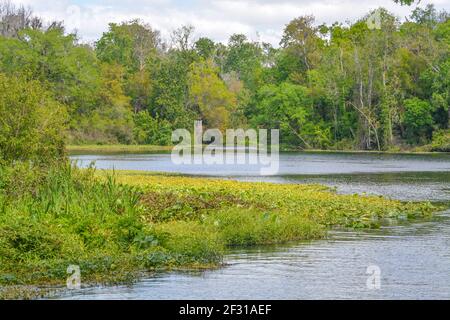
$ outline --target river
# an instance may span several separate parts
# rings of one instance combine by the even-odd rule
[[[446,211],[429,220],[416,222],[393,222],[377,230],[350,231],[346,230],[331,230],[326,240],[232,250],[225,256],[225,265],[221,268],[207,271],[161,272],[131,285],[122,286],[85,288],[77,291],[66,291],[56,298],[67,299],[359,299],[363,298],[380,299],[450,299],[450,211]],[[169,154],[80,155],[71,157],[81,166],[86,166],[94,160],[97,168],[175,172],[196,176],[210,176],[248,181],[265,181],[279,183],[319,183],[335,187],[338,193],[364,193],[382,195],[391,198],[412,201],[425,200],[450,203],[450,155],[402,155],[367,153],[281,153],[280,158],[280,169],[277,175],[260,177],[258,168],[248,166],[218,165],[211,166],[191,165],[173,165]],[[368,266],[376,266],[380,272],[380,288],[376,289],[366,285],[368,277],[367,270]]]

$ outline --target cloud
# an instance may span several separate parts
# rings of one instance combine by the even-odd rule
[[[108,27],[108,23],[113,22],[117,23],[138,18],[150,24],[154,28],[160,30],[165,38],[169,38],[170,32],[182,25],[191,24],[196,28],[196,36],[207,36],[216,41],[226,42],[230,35],[234,33],[243,33],[252,39],[265,41],[277,46],[284,27],[291,19],[308,13],[314,15],[317,23],[326,23],[354,21],[373,9],[382,6],[402,18],[409,15],[413,7],[401,6],[390,0],[305,0],[301,1],[285,0],[197,0],[190,1],[174,0],[129,0],[125,1],[113,0],[55,0],[51,2],[44,0],[12,0],[13,3],[29,5],[37,14],[47,20],[64,20],[69,31],[76,29],[83,41],[96,41]],[[450,0],[421,0],[420,7],[433,2],[438,9],[450,9]]]

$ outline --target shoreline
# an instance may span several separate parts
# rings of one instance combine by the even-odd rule
[[[142,145],[69,145],[65,148],[69,155],[112,154],[128,154],[151,153],[158,153],[162,152],[166,153],[171,152],[173,146]],[[304,153],[340,153],[371,154],[407,155],[450,155],[450,152],[422,151],[407,150],[391,151],[365,150],[351,150],[353,149],[343,150],[317,149],[304,149],[280,148],[280,152],[285,153],[297,152]]]
[[[104,154],[137,153],[146,153],[167,152],[172,150],[172,146],[166,146],[144,145],[69,145],[65,148],[69,155],[76,154],[88,154],[97,153]]]
[[[296,185],[261,182],[242,182],[227,180],[122,171],[116,171],[113,179],[109,170],[98,170],[94,180],[107,185],[114,183],[119,190],[123,190],[122,186],[138,192],[140,209],[130,212],[127,224],[135,226],[141,225],[138,235],[128,239],[127,233],[123,234],[128,240],[126,248],[103,252],[109,257],[107,262],[86,252],[85,263],[92,269],[81,275],[87,285],[110,285],[133,282],[141,278],[142,272],[152,272],[156,270],[199,269],[220,267],[227,248],[279,244],[306,240],[323,239],[332,226],[353,229],[380,228],[384,219],[406,219],[410,221],[433,216],[440,208],[427,202],[405,202],[374,196],[338,194],[328,187],[317,185]],[[20,267],[14,264],[14,269],[4,269],[2,273],[10,273],[16,268],[14,276],[23,286],[2,284],[0,296],[11,298],[41,298],[52,285],[61,286],[65,283],[66,275],[55,271],[53,279],[44,276],[31,280],[24,270],[30,270],[26,264]],[[114,213],[104,212],[112,219],[109,225],[103,225],[98,218],[79,215],[76,221],[100,229],[98,235],[90,234],[85,236],[98,238],[115,230],[121,232],[124,221]],[[67,264],[78,264],[74,257],[61,257],[55,270],[59,270]],[[60,231],[79,240],[79,234],[69,224]],[[50,217],[51,224],[59,224],[59,217]],[[109,239],[110,245],[115,246],[118,240],[114,237]],[[115,205],[124,205],[125,198]],[[50,271],[52,260],[48,260]],[[69,247],[76,244],[66,243]],[[45,272],[46,268],[39,271]]]

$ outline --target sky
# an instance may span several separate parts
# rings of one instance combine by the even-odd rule
[[[131,20],[136,18],[150,24],[152,28],[160,30],[163,38],[168,39],[172,31],[181,26],[189,24],[195,27],[195,37],[208,37],[216,41],[226,42],[232,33],[243,33],[253,40],[268,42],[277,47],[285,25],[294,18],[306,14],[315,15],[317,24],[326,23],[354,21],[363,16],[371,10],[380,7],[384,7],[402,19],[409,15],[411,11],[416,5],[410,7],[397,5],[391,0],[215,0],[75,0],[9,0],[15,4],[21,4],[31,7],[36,14],[48,21],[64,21],[68,31],[76,30],[82,41],[87,42],[92,42],[98,39],[107,29],[110,22],[118,23]],[[450,11],[450,0],[421,0],[418,6],[423,7],[429,3],[433,3],[437,9]]]

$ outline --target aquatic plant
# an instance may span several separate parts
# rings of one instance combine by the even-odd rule
[[[381,219],[402,217],[417,218],[431,215],[437,208],[428,203],[405,203],[380,197],[338,194],[326,187],[318,185],[288,185],[264,183],[252,183],[126,171],[112,172],[108,171],[96,172],[93,168],[81,170],[67,164],[40,170],[23,164],[13,167],[1,167],[0,172],[0,295],[10,296],[12,290],[24,297],[23,290],[17,290],[17,286],[34,285],[64,284],[67,277],[67,266],[79,265],[83,283],[115,283],[133,280],[143,271],[176,268],[206,268],[220,265],[227,247],[266,244],[320,238],[326,236],[326,230],[333,226],[365,228],[379,227]]]

